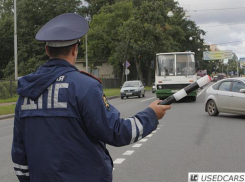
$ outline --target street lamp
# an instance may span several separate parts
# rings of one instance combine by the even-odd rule
[[[199,38],[196,36],[193,36],[189,37],[189,40],[192,41],[194,37],[195,38],[196,37],[197,38],[197,42],[200,42]]]
[[[170,18],[174,16],[174,13],[171,11],[170,10],[167,14],[168,17]]]

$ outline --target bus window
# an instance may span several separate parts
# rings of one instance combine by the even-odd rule
[[[195,66],[194,55],[180,54],[178,55],[176,55],[177,74],[176,75],[180,76],[187,75],[191,75],[195,74]]]
[[[159,76],[163,76],[174,75],[174,55],[159,55],[157,58],[157,75]]]

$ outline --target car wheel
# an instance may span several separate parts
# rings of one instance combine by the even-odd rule
[[[121,100],[122,99],[125,97],[121,96]]]
[[[191,101],[196,101],[196,96],[192,96],[194,97],[191,97]]]
[[[216,116],[220,113],[219,112],[215,103],[213,100],[209,100],[206,107],[207,107],[207,111],[210,116]]]
[[[145,91],[142,96],[145,97]]]

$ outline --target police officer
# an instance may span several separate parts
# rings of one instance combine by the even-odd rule
[[[118,110],[108,103],[102,89],[101,83],[96,79],[85,73],[81,73],[74,65],[78,54],[79,39],[87,33],[88,29],[88,23],[84,18],[77,14],[70,13],[60,15],[51,20],[40,29],[36,36],[37,40],[46,42],[46,52],[50,59],[35,72],[25,76],[19,79],[18,90],[19,98],[16,107],[14,125],[14,135],[12,149],[12,158],[16,174],[20,182],[112,182],[112,177],[113,163],[105,144],[116,146],[124,146],[138,141],[155,130],[158,124],[158,120],[162,118],[170,106],[158,105],[159,101],[154,101],[144,110],[127,119],[120,118],[120,114]]]

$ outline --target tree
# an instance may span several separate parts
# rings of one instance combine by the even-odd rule
[[[170,31],[176,30],[174,27],[173,30],[168,26],[164,26],[168,21],[167,12],[163,11],[163,6],[164,8],[166,2],[170,2],[173,4],[167,4],[170,8],[175,6],[174,1],[144,1],[134,1],[134,7],[133,16],[125,23],[123,28],[126,35],[128,29],[129,29],[131,42],[130,55],[131,59],[135,64],[138,75],[137,76],[139,79],[145,82],[149,85],[151,84],[152,73],[150,68],[151,60],[155,58],[156,53],[163,52],[167,52],[171,51],[174,47],[175,43],[172,38],[169,34],[169,30]],[[147,80],[142,79],[147,77]]]
[[[155,55],[160,52],[185,51],[186,48],[196,50],[201,47],[202,41],[201,36],[205,33],[197,27],[194,22],[184,19],[184,11],[177,4],[174,0],[92,0],[88,0],[89,6],[84,7],[80,0],[40,0],[36,1],[32,0],[17,0],[18,40],[18,51],[19,73],[20,76],[31,72],[48,59],[44,50],[44,44],[37,41],[34,38],[39,29],[48,21],[52,18],[60,14],[68,12],[76,12],[92,18],[88,35],[88,40],[89,59],[94,63],[100,60],[106,60],[109,64],[113,65],[116,75],[123,75],[124,71],[123,63],[128,59],[131,65],[130,69],[138,70],[129,75],[130,79],[140,79],[150,85],[153,74],[151,68],[151,61],[155,59]],[[5,42],[10,43],[9,46],[5,46],[6,49],[1,50],[0,60],[6,68],[4,72],[6,78],[13,75],[13,21],[12,2],[9,0],[0,0],[0,34],[0,45]],[[174,18],[166,17],[169,10],[174,10]],[[189,36],[197,37],[200,41],[189,42]],[[85,49],[84,44],[81,48]],[[122,76],[122,81],[124,80],[124,76]],[[6,3],[8,5],[2,6]]]
[[[11,0],[1,0],[0,3],[0,48],[1,46],[0,53],[0,79],[4,77],[3,72],[4,69],[11,60],[13,60],[14,50],[14,46],[13,48],[14,42],[14,32],[13,15],[12,8],[13,10],[13,5]]]
[[[81,8],[81,0],[34,0],[17,0],[17,21],[18,49],[18,63],[19,67],[18,71],[20,76],[27,74],[36,70],[36,68],[46,61],[48,58],[45,53],[44,44],[39,42],[35,40],[35,35],[43,25],[51,19],[61,14],[65,13],[78,12],[79,8]],[[6,48],[9,52],[13,52],[8,57],[4,59],[9,64],[8,68],[12,65],[13,55],[14,54],[12,41],[13,43],[13,14],[11,10],[11,16],[5,21],[3,22],[7,22],[11,25],[8,26],[4,25],[4,30],[8,36],[7,42],[10,43],[11,48]],[[5,69],[4,73],[6,78],[14,74],[13,72],[9,72],[9,69]],[[0,42],[4,42],[2,35],[0,38]],[[2,16],[7,13],[1,13],[1,22],[2,20]],[[9,32],[12,32],[10,37]]]
[[[129,60],[131,65],[130,68],[135,68],[137,75],[130,74],[129,77],[133,76],[144,81],[143,78],[147,78],[148,85],[151,84],[152,73],[150,68],[151,62],[155,57],[156,53],[162,52],[181,51],[185,51],[187,46],[194,45],[196,49],[202,43],[197,41],[188,43],[190,35],[198,37],[201,40],[200,36],[205,33],[196,27],[195,23],[189,20],[183,19],[184,15],[183,9],[178,7],[176,3],[172,0],[158,0],[154,1],[148,0],[135,0],[131,1],[120,1],[110,5],[108,4],[100,9],[97,14],[93,16],[91,27],[89,34],[89,40],[90,59],[94,60],[103,59],[107,60],[114,66],[115,72],[124,74],[123,62]],[[167,15],[169,10],[175,10],[175,16],[170,19]],[[122,81],[124,81],[124,77],[122,75]]]
[[[108,5],[103,7],[98,15],[94,15],[92,21],[90,25],[90,30],[88,36],[89,41],[88,44],[89,55],[89,59],[93,61],[104,60],[108,60],[108,62],[114,66],[116,72],[121,70],[125,53],[127,48],[128,42],[128,38],[121,35],[120,27],[122,27],[125,22],[131,17],[132,9],[133,11],[133,6],[131,2],[119,2],[112,5]]]
[[[93,17],[93,15],[97,14],[103,6],[108,5],[106,4],[110,5],[114,4],[114,3],[119,0],[86,0],[86,1],[88,4],[88,6],[83,6],[80,11],[81,14],[87,16]]]

